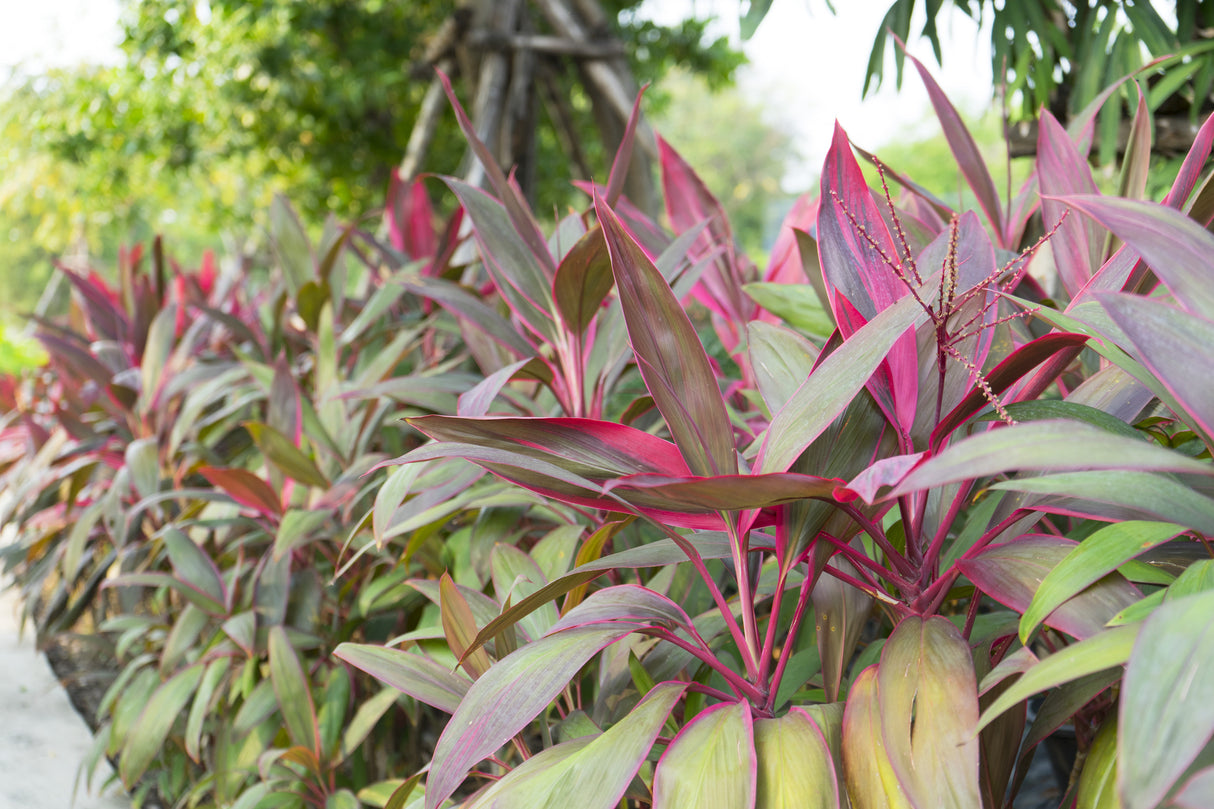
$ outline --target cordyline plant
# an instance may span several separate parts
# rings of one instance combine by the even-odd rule
[[[395,582],[427,571],[375,548],[367,515],[384,475],[364,476],[375,464],[417,443],[392,425],[403,416],[454,410],[456,394],[475,382],[435,367],[458,342],[433,326],[436,317],[384,278],[403,267],[429,269],[442,265],[443,242],[422,188],[394,188],[388,246],[352,228],[326,227],[319,243],[311,241],[285,200],[274,202],[270,239],[275,272],[260,286],[205,259],[198,272],[180,271],[156,245],[149,263],[138,248],[123,257],[116,286],[96,274],[67,273],[74,289],[74,315],[65,323],[40,322],[39,335],[50,359],[34,376],[5,387],[9,413],[3,428],[5,519],[16,526],[15,540],[3,551],[7,569],[28,596],[27,611],[42,638],[78,628],[98,635],[91,642],[113,656],[116,672],[97,712],[98,732],[90,767],[104,754],[139,803],[153,790],[165,804],[251,807],[270,796],[281,807],[358,807],[355,783],[374,799],[379,774],[395,759],[422,764],[420,738],[434,722],[423,709],[332,656],[333,646],[350,639],[384,641],[418,621],[424,598]]]
[[[471,462],[548,500],[505,527],[483,567],[423,584],[441,611],[441,628],[402,636],[403,649],[344,643],[336,654],[412,696],[451,714],[425,778],[424,806],[481,807],[999,807],[1011,803],[1034,747],[1065,722],[1074,725],[1080,748],[1063,805],[1143,807],[1211,805],[1214,644],[1208,539],[1214,532],[1210,402],[1214,402],[1214,258],[1208,176],[1194,199],[1214,133],[1208,121],[1164,205],[1098,196],[1085,161],[1096,105],[1067,132],[1044,114],[1037,171],[1015,203],[1005,206],[956,112],[920,65],[952,149],[985,215],[954,212],[900,175],[905,200],[869,188],[840,127],[824,163],[821,198],[793,210],[805,230],[784,234],[762,284],[734,254],[719,206],[667,146],[662,167],[671,221],[685,233],[673,242],[618,195],[631,146],[626,143],[588,213],[564,220],[546,240],[514,187],[478,144],[496,196],[449,181],[469,214],[485,275],[465,274],[504,306],[509,318],[479,322],[463,302],[434,295],[475,339],[485,380],[461,399],[458,413],[409,420],[434,441],[399,458],[373,514],[380,524],[428,491],[421,470]],[[831,325],[818,346],[748,299],[780,299],[780,285]],[[683,300],[704,302],[738,374],[707,354]],[[1126,164],[1123,194],[1141,193],[1149,129],[1142,108]],[[1048,238],[1062,286],[1051,300],[1025,273],[1028,261]],[[1025,737],[1027,699],[1044,691],[1047,695]],[[1046,236],[1024,248],[1022,237],[1036,213]],[[409,799],[421,773],[397,789],[393,806]],[[464,509],[493,512],[489,498]],[[644,388],[628,388],[632,364]]]

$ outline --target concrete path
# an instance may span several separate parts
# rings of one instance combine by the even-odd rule
[[[84,721],[74,710],[43,655],[36,651],[30,630],[18,641],[19,604],[12,590],[4,589],[0,594],[0,809],[130,809],[131,802],[119,792],[102,795],[88,792],[77,773],[90,748],[93,737]],[[94,785],[100,788],[111,772],[103,761],[94,779]],[[0,589],[7,584],[0,580]]]

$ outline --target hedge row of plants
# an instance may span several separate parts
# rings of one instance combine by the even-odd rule
[[[384,236],[331,223],[314,243],[283,200],[272,211],[273,272],[255,285],[244,268],[178,267],[156,246],[124,256],[115,283],[68,271],[77,305],[69,322],[37,324],[48,364],[4,385],[3,520],[17,529],[4,558],[42,635],[83,627],[109,640],[121,668],[103,701],[95,757],[110,756],[124,785],[181,807],[824,807],[1003,807],[1017,794],[1035,747],[1063,725],[1073,726],[1079,750],[1061,806],[1146,808],[1214,806],[1214,463],[1214,184],[1205,169],[1214,145],[1214,119],[1207,121],[1163,203],[1142,202],[1150,151],[1150,119],[1140,102],[1117,196],[1099,195],[1086,159],[1100,100],[1065,128],[1043,112],[1036,170],[1015,198],[1003,199],[954,108],[916,62],[978,210],[959,212],[890,167],[870,189],[844,131],[837,127],[818,195],[795,206],[762,273],[737,251],[721,207],[676,152],[659,142],[669,231],[622,198],[632,129],[604,185],[586,185],[591,205],[544,228],[451,102],[487,168],[488,191],[446,178],[459,210],[439,225],[421,184],[391,188]],[[1046,289],[1026,269],[1051,257],[1058,283]]]

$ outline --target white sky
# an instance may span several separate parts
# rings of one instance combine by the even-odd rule
[[[0,0],[0,80],[6,79],[12,69],[18,68],[24,73],[37,73],[49,66],[69,66],[82,63],[112,61],[117,58],[121,34],[118,23],[118,0]]]
[[[901,92],[894,91],[892,63],[882,91],[861,101],[860,93],[872,40],[892,0],[832,0],[838,13],[832,16],[823,0],[775,0],[767,19],[744,49],[752,62],[739,77],[743,89],[762,98],[771,120],[795,135],[804,164],[785,181],[790,190],[805,186],[824,158],[836,117],[856,143],[872,150],[893,139],[935,130],[927,121],[929,102],[916,73],[909,66]],[[115,60],[120,37],[117,0],[0,0],[0,82],[14,69],[35,74],[46,67]],[[973,21],[950,8],[938,21],[945,54],[945,68],[936,65],[928,42],[917,37],[922,21],[913,24],[909,49],[929,67],[946,92],[967,118],[979,115],[991,104],[990,33],[979,30]],[[719,32],[736,37],[739,0],[648,0],[643,12],[660,21],[678,20],[690,10],[719,16]]]
[[[930,116],[930,102],[916,71],[908,61],[901,91],[895,90],[892,43],[886,48],[887,78],[880,90],[860,100],[872,43],[892,0],[832,0],[837,13],[832,15],[824,0],[775,0],[767,17],[744,49],[751,61],[738,79],[744,91],[761,97],[772,122],[793,133],[804,163],[784,182],[789,190],[801,190],[816,176],[830,144],[836,118],[855,143],[871,151],[892,140],[934,133],[939,129]],[[908,49],[925,64],[967,121],[982,115],[991,105],[992,89],[989,27],[979,32],[978,24],[949,5],[937,21],[945,64],[943,70],[936,62],[928,41],[917,36],[923,25],[921,8],[913,19]],[[650,0],[645,7],[655,20],[670,22],[691,9],[717,15],[721,33],[737,37],[739,0]]]

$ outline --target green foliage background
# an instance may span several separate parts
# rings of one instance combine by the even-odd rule
[[[261,243],[264,213],[275,193],[286,193],[311,228],[331,214],[346,222],[371,214],[382,204],[391,168],[399,163],[432,73],[421,61],[428,41],[455,9],[454,2],[386,2],[382,0],[211,0],[124,0],[122,10],[124,60],[119,65],[55,71],[5,88],[0,98],[0,284],[5,318],[32,309],[51,274],[52,260],[84,245],[101,266],[113,263],[119,247],[164,234],[177,256],[194,256],[223,237],[228,252],[247,254]],[[672,26],[659,26],[635,13],[641,0],[611,0],[602,4],[627,50],[637,81],[651,81],[678,64],[718,88],[728,85],[743,57],[722,38],[706,35],[708,20],[693,18]],[[570,202],[570,166],[548,121],[540,120],[538,209],[553,210]],[[576,70],[569,64],[560,78],[578,115],[583,147],[597,171],[607,164],[587,98],[578,90]],[[445,115],[425,166],[435,173],[456,173],[465,148],[451,115]]]

